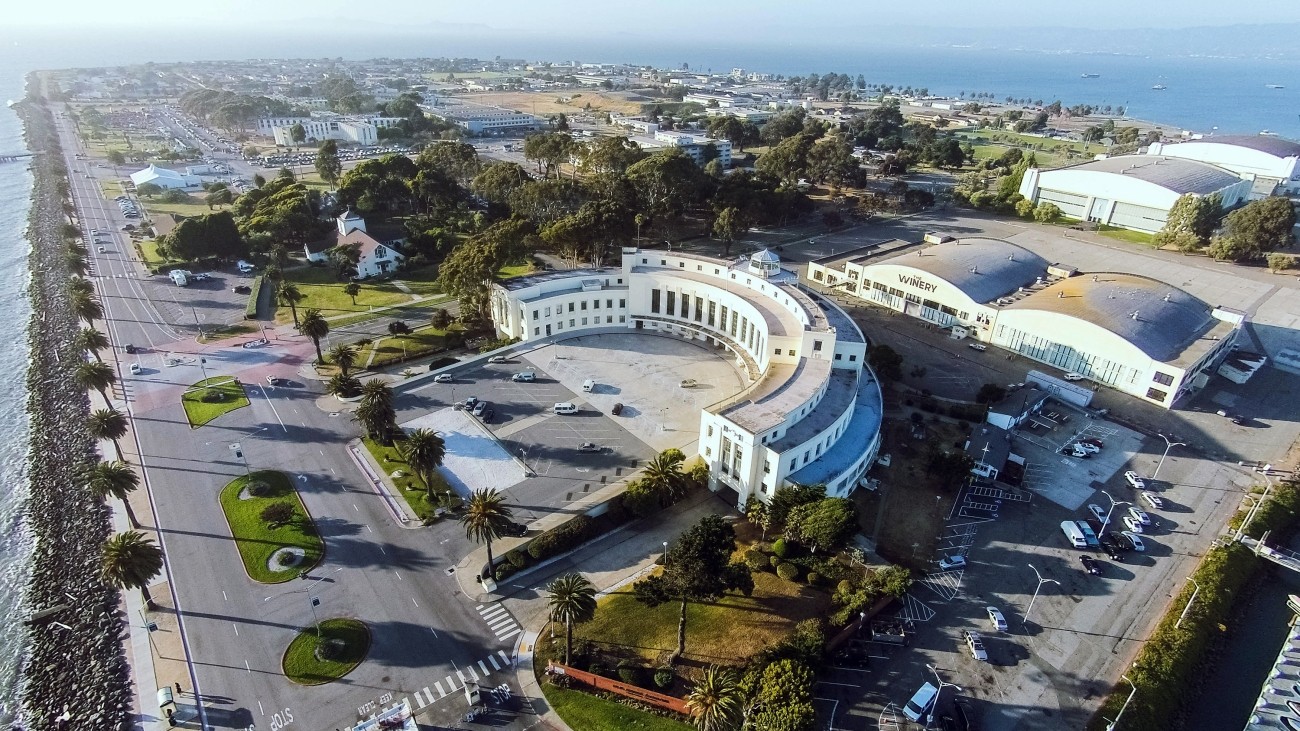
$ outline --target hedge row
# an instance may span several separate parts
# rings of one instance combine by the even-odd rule
[[[529,543],[526,550],[533,559],[539,561],[558,555],[578,546],[595,535],[595,520],[587,515],[579,515],[561,525],[542,534]]]
[[[245,319],[256,319],[258,315],[263,279],[263,275],[258,275],[254,277],[251,286],[251,290],[245,312]]]

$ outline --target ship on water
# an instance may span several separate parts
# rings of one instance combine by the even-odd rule
[[[1273,89],[1285,89],[1285,85],[1275,84],[1265,84],[1266,88]]]
[[[1151,87],[1154,90],[1166,90],[1167,88],[1165,85],[1161,84],[1156,84]]]
[[[1082,73],[1080,78],[1099,78],[1101,74],[1095,73]]]

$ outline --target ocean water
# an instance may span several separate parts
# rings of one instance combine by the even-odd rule
[[[764,43],[747,46],[673,43],[616,37],[575,40],[536,37],[430,36],[267,37],[256,34],[154,34],[145,42],[107,42],[101,34],[17,35],[0,27],[0,154],[24,150],[19,119],[2,102],[23,96],[23,76],[31,69],[106,66],[134,63],[257,58],[308,58],[495,57],[630,63],[722,71],[735,67],[786,75],[837,72],[864,76],[869,82],[928,88],[934,94],[992,92],[998,100],[1007,96],[1127,107],[1130,116],[1163,123],[1169,131],[1187,129],[1203,133],[1257,133],[1265,129],[1300,140],[1300,62],[1196,58],[1148,58],[1137,55],[1052,54],[943,48],[812,47]],[[31,181],[24,163],[0,163],[0,301],[7,309],[0,321],[0,342],[12,344],[0,351],[0,486],[0,617],[18,616],[31,544],[20,512],[27,490],[24,459],[28,424],[25,412],[26,325],[29,313],[25,231]],[[0,724],[8,720],[22,648],[14,621],[0,624]],[[1083,79],[1082,73],[1100,74],[1096,79]],[[1269,89],[1267,84],[1283,84],[1287,89]]]

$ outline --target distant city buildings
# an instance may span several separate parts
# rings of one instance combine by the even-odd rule
[[[255,127],[258,134],[272,137],[277,145],[290,147],[301,143],[293,139],[292,131],[295,125],[301,124],[305,134],[303,142],[311,143],[331,140],[367,145],[378,144],[378,129],[393,127],[402,122],[402,118],[374,116],[342,116],[327,112],[317,112],[308,117],[272,117],[257,119]]]

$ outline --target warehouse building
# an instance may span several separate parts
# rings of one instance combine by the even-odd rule
[[[1033,203],[1053,203],[1066,217],[1155,234],[1162,229],[1175,202],[1184,194],[1203,196],[1218,194],[1226,211],[1249,199],[1253,183],[1224,168],[1200,161],[1168,156],[1142,155],[1127,155],[1101,159],[1052,170],[1028,169],[1025,174],[1019,192]]]
[[[845,496],[861,485],[879,450],[883,403],[879,385],[866,363],[867,340],[850,317],[828,299],[799,284],[795,274],[781,267],[778,257],[766,250],[734,262],[678,252],[646,251],[624,248],[620,268],[554,272],[509,280],[493,286],[491,310],[499,335],[528,342],[551,341],[602,331],[632,331],[684,339],[730,356],[747,385],[741,393],[705,408],[701,413],[697,453],[709,463],[712,489],[733,491],[739,508],[752,496],[766,502],[785,484],[825,484],[829,496]]]
[[[1227,135],[1225,136],[1199,137],[1180,142],[1154,143],[1147,148],[1147,154],[1193,160],[1211,164],[1228,170],[1243,178],[1253,181],[1254,197],[1265,197],[1269,195],[1291,195],[1300,193],[1300,143],[1274,136],[1262,135]]]
[[[811,261],[807,276],[813,283],[948,328],[953,336],[1000,348],[1168,408],[1203,387],[1229,352],[1245,318],[1240,313],[1212,306],[1171,285],[1144,276],[1115,272],[1080,273],[1072,267],[1050,263],[1031,251],[1007,241],[987,238],[956,239],[927,235],[934,243],[891,256],[858,251]]]

